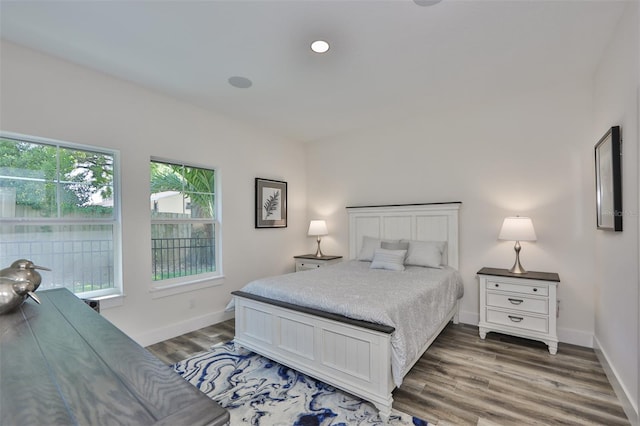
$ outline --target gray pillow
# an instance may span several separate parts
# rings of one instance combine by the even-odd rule
[[[356,260],[363,261],[372,261],[374,256],[374,252],[376,248],[381,248],[382,244],[389,245],[399,244],[401,242],[398,240],[380,240],[382,239],[367,236],[363,236],[362,245],[359,253]],[[408,245],[402,249],[408,250]]]
[[[384,249],[391,250],[408,250],[409,248],[409,242],[407,241],[400,241],[396,242],[388,241],[382,241],[380,247]]]

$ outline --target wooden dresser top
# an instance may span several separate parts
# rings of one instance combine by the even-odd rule
[[[224,425],[230,416],[227,411],[183,379],[169,367],[131,339],[66,289],[56,289],[37,292],[43,304],[39,305],[29,300],[13,312],[0,316],[0,408],[2,424],[84,424],[88,425],[117,424],[162,425]]]

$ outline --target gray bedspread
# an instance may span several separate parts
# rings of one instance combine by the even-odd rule
[[[317,269],[255,280],[243,287],[242,291],[268,298],[338,314],[352,318],[395,327],[395,332],[391,335],[392,373],[395,385],[399,387],[410,365],[426,342],[431,338],[455,303],[463,294],[463,284],[459,271],[447,267],[439,269],[409,266],[403,271],[393,271],[369,268],[371,262],[349,261]]]

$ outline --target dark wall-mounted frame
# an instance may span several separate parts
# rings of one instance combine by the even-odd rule
[[[259,178],[255,178],[255,228],[278,228],[287,227],[287,182]]]
[[[615,231],[623,231],[622,221],[623,217],[622,202],[621,137],[620,126],[614,126],[599,140],[595,147],[596,196],[597,220],[597,229]]]

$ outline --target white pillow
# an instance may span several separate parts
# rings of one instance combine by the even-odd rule
[[[374,254],[375,249],[381,247],[381,240],[373,237],[364,236],[362,241],[362,245],[359,253],[357,259],[361,261],[372,261]]]
[[[446,244],[445,242],[431,241],[409,241],[409,247],[404,264],[407,265],[411,265],[435,268],[442,268],[442,255]]]
[[[374,255],[370,267],[372,269],[383,269],[397,271],[403,271],[405,268],[404,261],[407,251],[405,250],[390,250],[379,248],[374,249]]]

